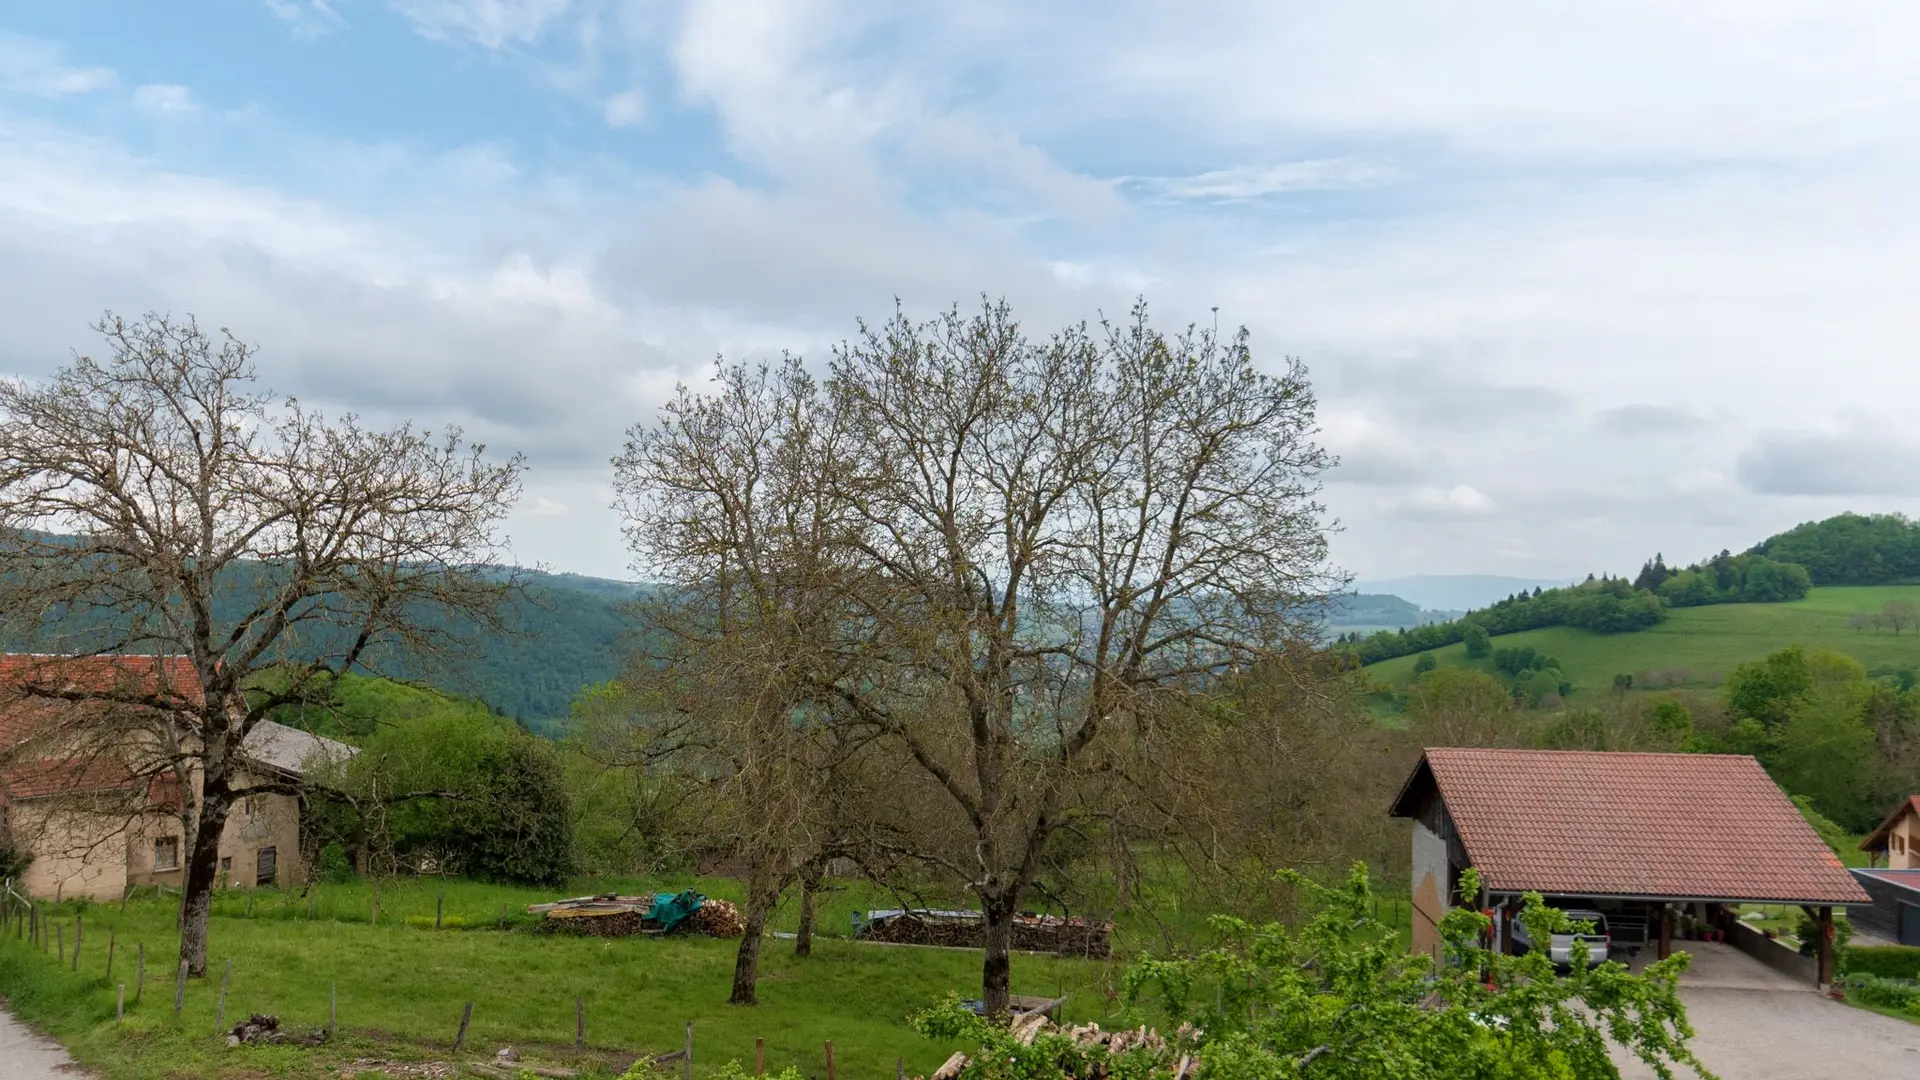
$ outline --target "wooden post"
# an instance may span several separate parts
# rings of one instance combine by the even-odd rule
[[[72,963],[72,970],[77,972],[80,959],[83,930],[83,916],[76,913],[75,922],[75,942]]]
[[[438,930],[442,929],[445,890],[443,888],[439,891],[436,903],[435,929]]]
[[[457,1053],[460,1049],[466,1036],[474,1007],[473,1001],[468,1001],[465,1005],[456,1038],[453,1044],[453,1052]]]
[[[144,942],[137,943],[136,982],[135,1000],[136,1004],[140,1001],[144,983]]]
[[[249,919],[253,917],[255,895],[253,891],[249,890],[247,897],[247,903],[245,917]]]
[[[216,1032],[224,1032],[224,1014],[233,962],[229,956],[224,969],[223,976],[216,1012]]]
[[[1672,932],[1674,920],[1674,912],[1666,905],[1662,905],[1655,913],[1658,920],[1658,934],[1657,959],[1665,959],[1672,954]]]
[[[756,1037],[755,1044],[755,1076],[764,1076],[764,1037]]]
[[[904,1066],[904,1057],[897,1057],[896,1062],[896,1080],[906,1080],[906,1074]]]
[[[576,996],[576,1051],[584,1051],[584,1001],[583,996]]]
[[[1819,908],[1816,930],[1817,982],[1823,988],[1830,986],[1833,982],[1834,968],[1832,906],[1823,906]]]
[[[377,887],[371,894],[370,905],[370,925],[377,926],[378,908],[379,908]]]
[[[683,1080],[692,1080],[693,1064],[693,1021],[688,1021],[685,1027],[685,1033],[683,1049]]]
[[[125,984],[119,984],[118,989],[116,1007],[116,1023],[123,1021],[125,1005]]]
[[[55,934],[58,952],[57,953],[57,962],[64,966],[65,960],[64,927],[60,925],[56,925],[55,930]]]
[[[184,997],[188,974],[188,961],[182,960],[179,965],[176,986],[176,993],[174,1007],[174,1014],[177,1019],[183,1007]]]
[[[337,1029],[337,983],[330,983],[329,1018],[327,1033],[329,1040],[333,1037]]]
[[[497,930],[503,930],[507,915],[508,907],[504,902],[501,907],[499,916],[497,922]]]
[[[836,1080],[835,1064],[832,1044],[830,1040],[825,1042],[826,1067],[828,1080]]]
[[[117,931],[116,927],[109,927],[109,946],[107,955],[105,977],[110,983],[112,978],[112,971],[115,951]]]

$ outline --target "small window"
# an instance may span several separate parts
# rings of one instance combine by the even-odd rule
[[[232,857],[221,857],[219,864],[220,872],[224,875],[230,875],[231,871]]]
[[[275,847],[266,847],[259,850],[256,861],[256,886],[272,885],[275,881],[277,872],[277,856]]]
[[[154,840],[153,868],[156,872],[175,870],[179,868],[179,839],[175,837],[159,837]]]

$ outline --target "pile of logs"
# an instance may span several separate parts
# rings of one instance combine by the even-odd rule
[[[1013,1017],[1010,1027],[1014,1040],[1029,1046],[1041,1034],[1054,1030],[1071,1038],[1076,1045],[1096,1060],[1092,1074],[1086,1077],[1063,1076],[1062,1080],[1103,1080],[1111,1072],[1099,1058],[1118,1056],[1142,1049],[1161,1058],[1168,1052],[1168,1041],[1155,1030],[1144,1026],[1130,1030],[1105,1031],[1096,1023],[1064,1027],[1056,1026],[1044,1012],[1033,1012]],[[955,1080],[972,1060],[965,1052],[956,1052],[926,1080]],[[1189,1056],[1183,1055],[1173,1064],[1175,1080],[1185,1080],[1194,1071],[1195,1061]],[[1176,1035],[1184,1037],[1194,1030],[1184,1023]]]
[[[747,933],[745,919],[736,905],[728,901],[708,898],[688,921],[688,931],[708,936],[722,938],[741,938]]]
[[[860,936],[868,940],[898,944],[977,948],[984,945],[985,921],[980,912],[915,910],[878,915],[863,927]],[[1112,924],[1079,917],[1025,914],[1016,915],[1011,931],[1011,946],[1016,950],[1102,958],[1110,956]]]
[[[608,937],[622,937],[640,934],[655,935],[663,933],[661,927],[647,917],[655,902],[654,896],[625,896],[607,894],[529,906],[528,912],[545,916],[540,928],[546,931]],[[709,897],[703,899],[701,906],[674,931],[717,937],[742,937],[745,932],[745,921],[735,904]]]

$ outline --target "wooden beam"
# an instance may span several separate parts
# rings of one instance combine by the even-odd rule
[[[1819,910],[1815,928],[1816,936],[1817,982],[1821,988],[1831,986],[1834,976],[1834,971],[1832,906],[1821,906]]]

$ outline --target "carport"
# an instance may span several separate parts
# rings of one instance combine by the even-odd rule
[[[1615,943],[1650,945],[1665,957],[1683,913],[1726,933],[1728,942],[1776,968],[1825,986],[1833,980],[1832,909],[1872,901],[1751,756],[1429,747],[1407,780],[1389,812],[1412,822],[1413,948],[1439,954],[1438,922],[1448,906],[1472,905],[1492,912],[1501,948],[1509,948],[1522,896],[1532,891],[1560,906],[1600,909],[1619,930]],[[1811,962],[1736,921],[1731,907],[1745,903],[1802,906],[1822,929]],[[1471,866],[1480,876],[1479,896],[1460,896],[1460,875]]]

